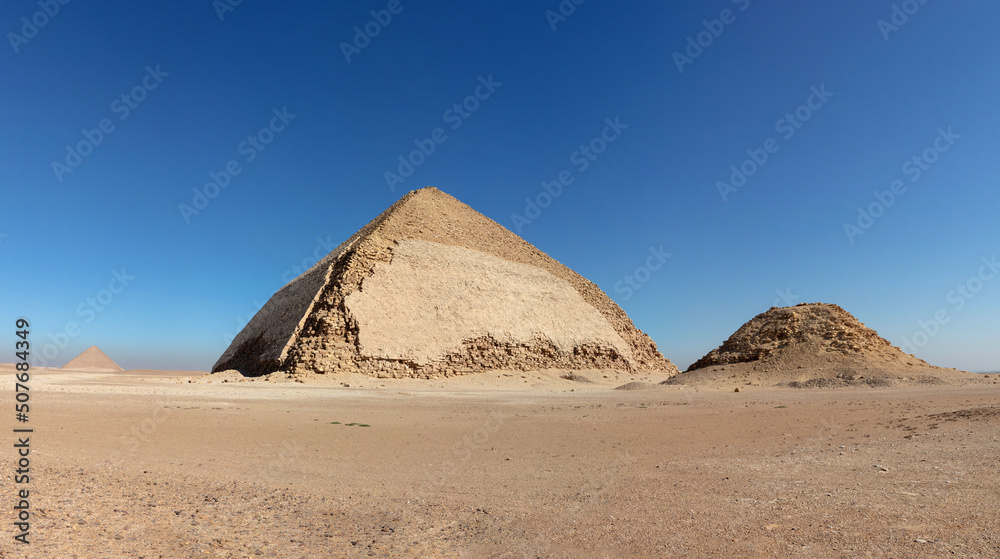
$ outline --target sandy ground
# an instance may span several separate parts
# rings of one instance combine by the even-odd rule
[[[585,373],[592,382],[563,379],[553,372],[431,381],[392,381],[338,378],[316,386],[276,381],[238,383],[235,379],[135,371],[107,374],[41,370],[31,379],[31,546],[14,545],[10,507],[0,543],[0,557],[642,557],[1000,557],[1000,463],[1000,374],[975,385],[808,390],[745,385],[741,390],[655,385],[659,379]],[[3,444],[1,493],[8,504],[14,497],[12,445]],[[13,404],[11,367],[0,365],[0,397]],[[637,390],[611,390],[629,381],[642,383]],[[3,418],[10,441],[14,413]]]

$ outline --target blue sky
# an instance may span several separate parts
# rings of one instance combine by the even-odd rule
[[[937,365],[974,370],[1000,369],[1000,274],[992,260],[998,253],[1000,86],[1000,5],[994,2],[761,2],[757,0],[617,3],[589,1],[431,3],[419,1],[281,4],[185,1],[156,5],[15,0],[0,6],[2,89],[0,140],[0,315],[12,332],[17,316],[30,318],[35,348],[58,366],[95,343],[126,368],[208,369],[249,317],[314,254],[324,254],[409,190],[431,185],[454,195],[593,281],[619,303],[669,358],[684,368],[770,306],[819,301],[839,304],[894,343]],[[400,155],[417,164],[403,181],[387,181],[386,172],[399,173]],[[561,175],[566,183],[553,199],[543,187]],[[419,141],[434,153],[413,155]]]

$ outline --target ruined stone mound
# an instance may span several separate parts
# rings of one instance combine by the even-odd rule
[[[653,370],[676,372],[676,367],[658,352],[654,343],[596,286],[508,230],[441,191],[430,187],[408,193],[300,276],[281,288],[248,323],[213,367],[213,372],[234,369],[252,377],[280,370],[293,376],[358,371],[372,376],[433,378],[501,369],[613,369],[633,371]]]
[[[92,371],[113,372],[123,371],[124,370],[95,345],[87,349],[64,365],[61,369],[68,369]]]
[[[836,385],[864,384],[870,386],[886,386],[886,379],[909,380],[949,377],[975,378],[969,373],[931,366],[924,361],[903,352],[837,305],[820,303],[804,303],[792,307],[772,308],[748,321],[719,347],[713,350],[690,366],[687,371],[669,382],[680,383],[697,379],[725,380],[747,384],[786,381],[797,387],[822,387],[832,384],[827,379],[836,379]]]
[[[763,360],[781,355],[785,349],[794,349],[810,353],[825,352],[908,361],[920,361],[903,353],[840,307],[832,304],[815,303],[811,304],[802,303],[793,307],[772,308],[748,321],[719,347],[713,350],[689,367],[689,371],[710,366]]]

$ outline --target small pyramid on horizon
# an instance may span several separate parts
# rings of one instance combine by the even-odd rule
[[[121,367],[96,346],[91,346],[60,368],[63,369],[85,370],[98,371],[114,371],[112,372],[124,371]]]
[[[345,372],[393,378],[433,378],[500,370],[593,369],[678,372],[675,366],[660,354],[652,340],[635,327],[625,312],[594,284],[563,265],[506,228],[436,188],[426,187],[406,194],[309,269],[276,292],[242,330],[212,368],[213,372],[234,369],[253,377],[281,370],[293,376]]]

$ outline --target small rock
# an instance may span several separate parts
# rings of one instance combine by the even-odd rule
[[[734,390],[734,392],[738,393],[742,391],[741,390],[739,387],[736,387]]]
[[[915,539],[914,542],[923,544],[928,543],[927,540],[921,539]]]

